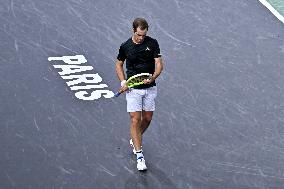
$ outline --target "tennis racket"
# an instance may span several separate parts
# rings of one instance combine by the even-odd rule
[[[138,86],[144,84],[143,80],[144,81],[146,79],[151,79],[152,75],[148,73],[140,73],[142,74],[137,74],[129,78],[126,82],[126,84],[128,88],[132,88],[136,86]],[[118,91],[114,96],[117,97],[123,92]]]

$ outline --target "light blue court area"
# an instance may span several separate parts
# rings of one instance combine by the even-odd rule
[[[283,16],[284,16],[284,0],[267,0],[268,3],[271,4],[272,7]]]

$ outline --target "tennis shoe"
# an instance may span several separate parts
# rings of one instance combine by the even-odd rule
[[[141,157],[137,159],[137,168],[139,171],[143,171],[147,170],[147,168],[144,157]]]

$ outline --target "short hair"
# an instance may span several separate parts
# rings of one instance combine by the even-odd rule
[[[138,27],[142,30],[143,30],[147,29],[147,31],[149,27],[147,21],[143,18],[136,18],[133,22],[133,26],[134,32],[136,32]]]

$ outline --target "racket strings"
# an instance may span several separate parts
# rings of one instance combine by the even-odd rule
[[[152,78],[151,77],[151,75],[141,75],[139,76],[131,78],[128,82],[127,80],[128,86],[134,86],[139,85],[143,83],[143,80],[148,79]]]
[[[139,77],[134,78],[129,82],[134,83],[139,83],[146,79],[150,79],[149,78],[148,76],[141,76]]]

